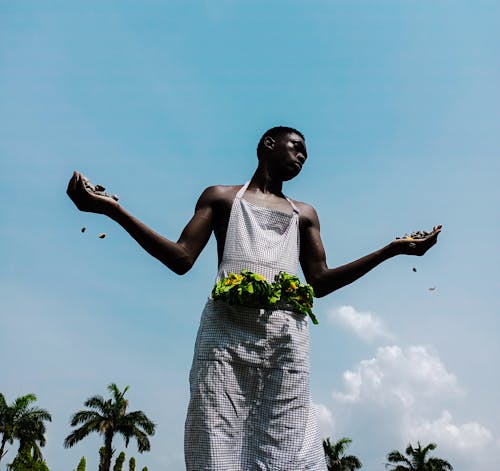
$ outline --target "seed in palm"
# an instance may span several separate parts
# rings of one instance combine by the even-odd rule
[[[114,194],[112,195],[106,192],[106,188],[102,185],[98,184],[94,185],[85,177],[82,176],[82,178],[85,188],[90,192],[96,195],[105,197],[110,198],[116,201],[120,200],[119,199],[118,195]]]
[[[413,240],[424,239],[430,235],[431,235],[431,232],[423,231],[414,231],[410,234],[406,233],[402,236],[400,237],[396,237],[396,239],[404,239]]]

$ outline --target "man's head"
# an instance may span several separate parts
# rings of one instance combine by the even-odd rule
[[[270,129],[263,134],[257,146],[257,154],[259,161],[259,166],[266,168],[271,176],[277,177],[285,181],[294,178],[300,171],[307,157],[307,152],[305,144],[305,139],[302,133],[294,128],[282,126],[278,126]]]

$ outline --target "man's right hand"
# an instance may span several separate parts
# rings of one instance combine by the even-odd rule
[[[67,188],[67,194],[79,210],[83,211],[109,215],[118,205],[117,201],[109,197],[97,195],[87,189],[84,182],[85,178],[81,173],[74,171]]]

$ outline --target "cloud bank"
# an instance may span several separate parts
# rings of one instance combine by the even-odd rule
[[[477,421],[459,422],[445,406],[463,401],[465,394],[453,373],[449,372],[435,350],[429,346],[417,345],[404,348],[394,345],[378,348],[373,358],[363,360],[343,374],[343,389],[331,392],[336,404],[333,408],[340,435],[350,436],[351,432],[368,433],[372,434],[373,446],[378,450],[403,449],[408,444],[436,442],[438,446],[435,455],[449,460],[456,469],[475,471],[493,469],[500,461],[500,449],[492,431]]]

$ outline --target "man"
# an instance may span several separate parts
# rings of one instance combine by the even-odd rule
[[[231,305],[209,299],[202,314],[190,376],[191,396],[185,430],[185,455],[187,471],[305,471],[325,471],[326,467],[309,392],[309,341],[306,318],[288,306],[278,306],[274,309]],[[250,270],[272,281],[277,273],[284,271],[296,276],[299,262],[307,282],[312,286],[317,297],[322,297],[356,280],[387,259],[400,254],[423,255],[436,241],[442,226],[435,227],[429,236],[417,240],[396,239],[384,247],[355,261],[336,268],[328,268],[321,238],[319,221],[315,209],[304,203],[288,199],[282,192],[283,182],[298,176],[307,158],[305,139],[299,131],[285,126],[269,129],[262,137],[257,148],[258,166],[251,180],[246,185],[209,187],[200,196],[193,215],[176,243],[159,235],[130,214],[114,200],[88,192],[81,174],[75,172],[69,183],[67,193],[80,210],[104,214],[116,221],[148,252],[177,274],[184,274],[191,268],[214,231],[217,243],[219,268],[217,280],[242,270]]]

